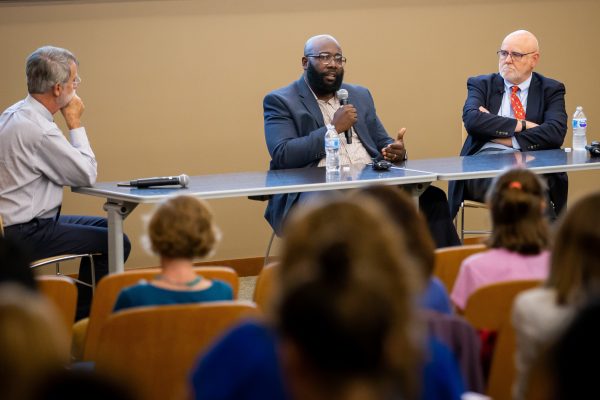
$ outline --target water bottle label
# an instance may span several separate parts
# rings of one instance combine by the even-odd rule
[[[326,146],[327,148],[331,148],[338,149],[340,145],[339,138],[330,138],[326,140]]]
[[[573,119],[572,124],[573,129],[584,128],[586,128],[587,124],[587,120],[585,119]]]

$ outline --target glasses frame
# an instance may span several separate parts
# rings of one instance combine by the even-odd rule
[[[328,65],[332,62],[338,65],[344,66],[347,62],[347,58],[339,54],[334,55],[330,53],[320,53],[318,54],[306,54],[305,57],[313,58],[317,58],[323,65]]]
[[[498,50],[496,53],[500,59],[507,59],[510,54],[512,60],[518,61],[522,60],[524,56],[530,55],[535,53],[538,51],[534,51],[526,53],[513,52],[509,52],[505,50]],[[506,53],[505,57],[504,55],[503,57],[502,53]]]

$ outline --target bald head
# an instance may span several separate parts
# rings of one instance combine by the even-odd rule
[[[335,45],[341,52],[341,48],[337,40],[333,36],[325,34],[317,35],[310,38],[306,41],[304,48],[304,55],[311,54],[317,54],[320,52],[321,48],[325,47],[329,45]]]
[[[519,43],[522,47],[526,49],[526,52],[539,52],[539,43],[537,38],[531,32],[524,30],[517,30],[507,35],[503,41],[503,45],[508,42],[513,43]]]

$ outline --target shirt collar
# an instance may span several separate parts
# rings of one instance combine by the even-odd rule
[[[529,78],[520,84],[519,85],[515,85],[509,82],[505,79],[504,78],[504,83],[506,91],[509,93],[511,92],[511,88],[514,86],[518,86],[522,94],[523,93],[529,90],[532,78],[532,74],[530,74]]]
[[[47,108],[33,97],[29,94],[25,100],[25,102],[29,105],[36,111],[50,122],[53,122],[53,116]]]

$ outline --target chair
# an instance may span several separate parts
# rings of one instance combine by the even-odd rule
[[[72,278],[75,282],[92,288],[92,294],[95,290],[95,273],[93,256],[97,254],[67,254],[63,255],[59,255],[34,261],[34,262],[30,264],[30,268],[34,269],[53,264],[55,264],[55,275],[62,276],[60,269],[60,262],[78,259],[89,258],[90,262],[91,274],[91,283],[84,282],[76,278]],[[3,222],[1,214],[0,217],[0,236],[4,236]]]
[[[278,268],[279,263],[271,263],[263,267],[257,279],[253,296],[253,300],[261,311],[266,311],[273,295],[273,288],[276,269]]]
[[[36,277],[37,284],[40,292],[52,302],[63,318],[67,327],[67,331],[70,337],[72,331],[72,327],[75,317],[77,298],[77,288],[73,280],[69,278],[61,276],[56,276],[46,275]]]
[[[504,282],[485,286],[477,290],[468,298],[464,313],[464,318],[478,330],[486,329],[498,332],[492,358],[486,394],[496,400],[509,400],[513,397],[511,392],[516,372],[514,356],[516,348],[516,339],[514,329],[511,323],[511,312],[513,303],[516,296],[523,291],[541,285],[541,280],[523,280]]]
[[[452,290],[463,260],[473,254],[486,250],[486,246],[482,244],[478,244],[476,245],[468,245],[458,246],[436,249],[435,254],[434,275],[438,277],[444,284],[449,294]]]
[[[123,273],[109,275],[100,281],[92,303],[88,325],[85,334],[83,354],[83,360],[89,361],[96,359],[98,339],[103,325],[107,319],[112,313],[113,308],[119,293],[125,287],[133,285],[143,279],[150,280],[156,275],[160,273],[160,268],[148,268],[146,269],[127,271]],[[231,285],[233,290],[234,298],[237,298],[239,283],[237,274],[233,269],[226,267],[218,267],[198,267],[194,268],[195,272],[209,279],[216,279],[224,281]]]
[[[140,388],[139,398],[150,399],[183,399],[190,398],[188,391],[188,377],[197,358],[213,341],[242,318],[257,316],[258,312],[255,305],[249,302],[232,301],[168,306],[143,307],[124,310],[110,316],[104,324],[98,342],[98,357],[96,363],[96,370],[101,373],[109,373],[115,376],[121,376],[131,383],[131,388]]]
[[[488,235],[492,232],[488,230],[479,230],[465,229],[465,209],[469,208],[474,209],[488,209],[487,205],[484,203],[471,200],[467,200],[463,199],[460,204],[459,208],[460,222],[460,238],[462,243],[464,244],[465,234],[473,234]],[[461,125],[461,143],[464,143],[468,135],[466,129],[462,123]],[[456,225],[456,219],[455,222]]]

